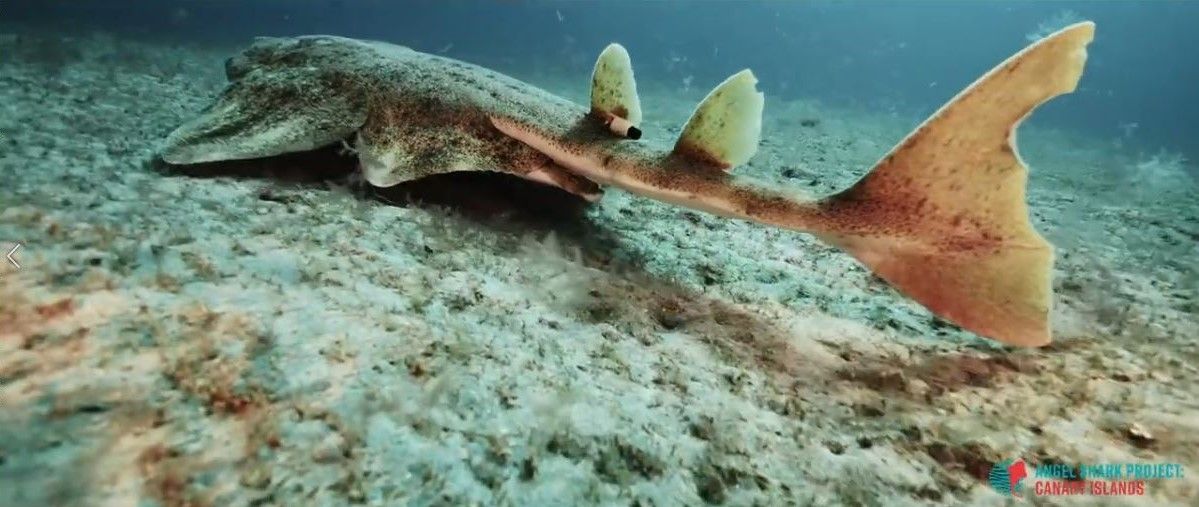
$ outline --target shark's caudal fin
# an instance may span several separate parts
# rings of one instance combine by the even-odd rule
[[[608,125],[615,134],[632,139],[639,139],[642,133],[638,127],[642,119],[642,112],[637,92],[629,55],[621,45],[613,43],[606,47],[597,60],[592,77],[591,100],[591,113]]]
[[[1074,90],[1084,68],[1087,44],[1093,39],[1094,25],[1088,22],[1072,25],[1032,45],[997,66],[951,100],[884,157],[867,176],[848,189],[819,203],[830,223],[822,237],[846,250],[884,279],[938,315],[976,333],[1013,345],[1040,346],[1050,342],[1052,246],[1032,228],[1025,203],[1027,170],[1016,151],[1015,128],[1043,101]]]

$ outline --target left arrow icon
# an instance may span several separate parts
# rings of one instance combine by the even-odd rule
[[[14,256],[19,249],[20,249],[22,245],[18,243],[7,253],[6,257],[9,262],[18,269],[22,268],[17,261]]]

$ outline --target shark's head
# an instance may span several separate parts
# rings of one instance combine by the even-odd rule
[[[362,50],[364,43],[338,37],[314,36],[295,38],[258,38],[248,49],[225,61],[229,84],[214,103],[199,116],[183,124],[169,135],[159,153],[168,164],[190,164],[269,157],[323,147],[347,138],[365,122],[367,107],[359,77],[354,74],[353,59],[374,58],[374,52]]]
[[[231,81],[237,81],[256,68],[270,66],[292,54],[293,60],[298,45],[295,38],[257,37],[252,45],[238,54],[228,58],[225,62],[225,70],[227,79]]]
[[[291,67],[317,66],[326,67],[328,62],[337,62],[337,52],[346,53],[349,48],[361,46],[367,43],[334,36],[315,35],[309,36],[281,38],[277,37],[256,37],[252,45],[239,54],[225,60],[226,77],[231,81],[237,81],[252,71],[259,68],[275,70]],[[347,53],[346,57],[353,57]]]

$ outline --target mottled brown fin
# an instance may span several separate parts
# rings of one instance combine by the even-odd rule
[[[365,121],[365,106],[353,96],[331,89],[320,81],[315,68],[272,72],[258,71],[250,72],[231,83],[214,104],[196,118],[182,125],[169,135],[161,152],[163,160],[172,164],[194,164],[208,162],[259,158],[309,150],[333,144],[350,136]]]
[[[486,152],[482,141],[470,136],[451,125],[429,125],[400,121],[380,121],[376,114],[357,134],[354,145],[364,179],[376,187],[388,187],[438,174],[471,170],[498,171],[502,169],[502,161],[496,160]]]
[[[675,153],[699,163],[727,170],[747,162],[755,153],[760,140],[764,95],[756,90],[757,79],[750,70],[744,70],[730,77],[709,93],[693,113],[683,129],[674,149]]]
[[[425,122],[398,121],[385,115],[377,115],[368,121],[358,133],[355,142],[360,168],[365,180],[377,187],[388,187],[434,175],[455,172],[484,171],[505,173],[539,183],[557,187],[590,201],[596,201],[603,193],[599,186],[558,166],[546,156],[522,145],[509,146],[496,144],[493,140],[481,139],[453,124],[429,124]]]
[[[618,44],[613,43],[606,47],[598,58],[593,71],[591,93],[591,113],[606,124],[617,135],[634,139],[640,138],[641,132],[638,127],[642,120],[642,113],[630,59],[626,50]]]
[[[1041,346],[1051,342],[1050,320],[1053,247],[1032,228],[1025,203],[1027,170],[1016,151],[1015,128],[1035,107],[1054,97],[1074,90],[1084,68],[1087,44],[1093,39],[1094,25],[1088,22],[1069,26],[1017,53],[969,86],[912,133],[855,186],[822,202],[836,232],[825,238],[841,246],[898,289],[942,317],[976,333],[1016,346]]]

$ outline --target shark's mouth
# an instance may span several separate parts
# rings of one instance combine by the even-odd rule
[[[310,183],[351,178],[358,168],[357,157],[345,151],[342,144],[339,142],[315,149],[288,153],[266,157],[206,162],[191,164],[173,164],[160,158],[156,162],[162,168],[192,177],[229,177],[263,179],[289,183]]]

